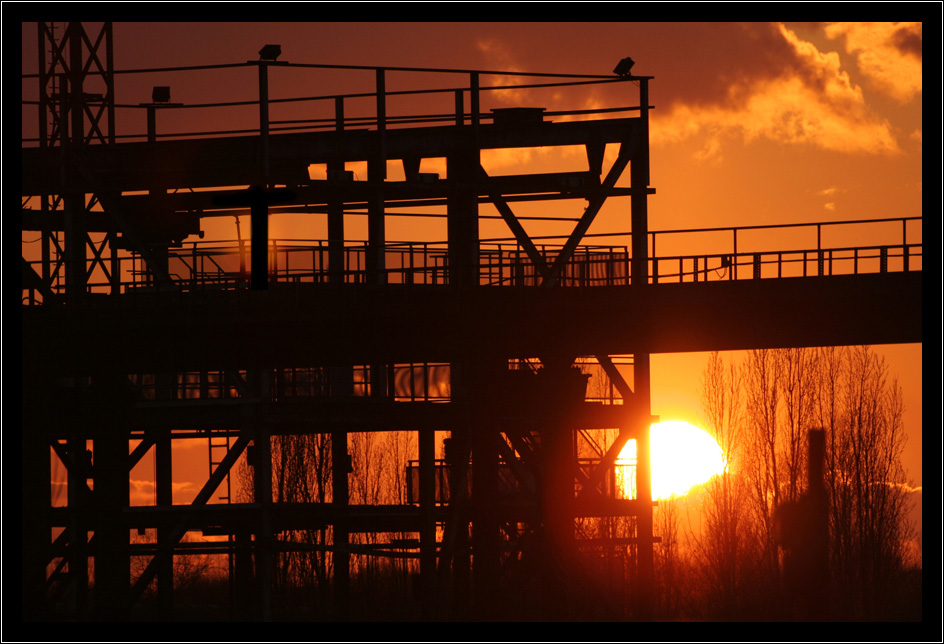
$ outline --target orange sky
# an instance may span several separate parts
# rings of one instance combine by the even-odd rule
[[[283,60],[300,63],[608,74],[622,57],[633,57],[635,74],[651,76],[651,182],[657,193],[649,201],[649,230],[921,216],[922,212],[922,27],[920,23],[578,23],[114,23],[114,58],[116,70],[237,62],[257,59],[261,45],[281,43]],[[116,102],[133,105],[150,100],[151,86],[170,85],[173,101],[188,104],[256,99],[254,68],[186,73],[177,72],[117,77]],[[698,383],[707,355],[653,356],[653,412],[665,419],[698,420],[700,413]],[[915,486],[922,484],[922,345],[878,347],[905,391],[906,465]],[[371,91],[372,74],[276,69],[271,76],[270,98],[320,95],[348,91]],[[620,91],[634,104],[636,89],[619,83],[568,93],[568,98],[509,92],[492,97],[493,107],[540,103],[550,110],[563,106],[583,109],[611,102]],[[159,131],[257,126],[255,109],[234,110],[224,122],[201,109],[159,114]],[[390,219],[387,229],[388,240],[444,239],[444,229],[425,219]],[[321,224],[305,216],[276,218],[271,225],[272,237],[322,236]],[[589,232],[628,230],[628,205],[607,207]],[[37,72],[36,24],[23,23],[23,73]],[[144,112],[121,109],[117,121],[119,133],[144,133]],[[530,235],[568,233],[570,224],[528,224]],[[233,220],[207,222],[208,233],[234,239]],[[24,136],[34,136],[35,107],[24,111]],[[535,168],[569,162],[534,154]],[[482,235],[508,236],[507,229],[482,225]],[[23,81],[25,98],[35,96],[35,80]],[[507,159],[495,158],[490,171],[499,173]],[[388,83],[412,81],[407,75],[393,74]],[[273,109],[272,119],[289,117],[289,110]]]

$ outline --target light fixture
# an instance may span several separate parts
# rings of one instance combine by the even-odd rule
[[[619,61],[619,62],[612,72],[623,78],[631,76],[630,71],[634,64],[634,61],[630,57],[626,57]]]
[[[152,102],[157,103],[168,103],[170,100],[170,86],[154,86],[152,92]]]
[[[281,49],[280,45],[274,44],[266,44],[259,52],[260,60],[276,61],[281,53]]]

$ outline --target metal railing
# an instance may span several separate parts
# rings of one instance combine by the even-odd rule
[[[650,233],[650,283],[711,281],[842,275],[852,274],[920,271],[922,266],[921,216],[864,220],[659,231]],[[658,251],[671,238],[687,238],[687,245],[713,249],[711,253],[682,253],[659,255]],[[824,235],[835,231],[847,237],[882,238],[882,243],[873,243],[830,245],[824,244]],[[750,243],[745,236],[776,234],[775,249],[756,241]],[[901,232],[890,236],[887,229],[899,227]],[[815,232],[815,240],[796,241]],[[800,247],[782,248],[788,241]]]
[[[650,232],[649,282],[653,284],[905,272],[922,271],[921,217],[784,225],[676,230]],[[269,276],[271,284],[358,284],[375,283],[412,286],[444,286],[450,283],[449,251],[445,243],[403,242],[384,245],[381,269],[369,268],[368,257],[374,250],[365,241],[334,246],[323,240],[271,240],[269,244]],[[88,259],[86,292],[116,295],[159,290],[188,291],[249,289],[250,245],[244,240],[206,243],[197,241],[167,253],[166,272],[170,280],[159,278],[159,273],[139,254],[121,251],[110,258]],[[622,286],[631,284],[631,260],[627,247],[616,245],[578,246],[558,273],[558,287]],[[537,287],[544,283],[544,276],[520,244],[484,242],[478,248],[479,285]],[[824,245],[824,233],[847,226],[860,226],[859,236],[884,237],[889,243]],[[689,247],[708,248],[710,252],[658,254],[672,239],[685,236]],[[48,291],[56,300],[66,294],[65,271],[57,269],[51,273]],[[556,244],[535,246],[547,266],[553,265],[562,248]],[[31,283],[22,288],[24,305],[42,302],[41,290]],[[776,240],[765,244],[745,239],[755,232],[776,234]],[[889,240],[887,232],[875,235],[876,228],[901,225],[901,235]],[[804,231],[815,231],[815,242],[796,241]],[[42,261],[25,262],[37,275],[42,275]],[[781,248],[790,239],[800,248]],[[340,254],[332,264],[332,253]]]

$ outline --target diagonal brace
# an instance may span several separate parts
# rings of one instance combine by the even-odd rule
[[[594,195],[564,246],[556,258],[549,272],[542,282],[542,286],[552,286],[556,284],[564,265],[570,260],[577,246],[587,231],[606,200],[608,191],[612,189],[630,160],[628,145],[623,143],[617,157],[604,180],[599,191]]]
[[[504,199],[500,194],[488,190],[488,196],[517,240],[524,250],[542,277],[546,277],[549,270],[545,259],[538,250]],[[479,169],[487,186],[488,175],[480,164]]]
[[[244,433],[240,435],[193,501],[190,506],[190,515],[184,517],[174,529],[167,540],[158,544],[160,552],[152,558],[145,569],[133,585],[126,601],[126,607],[129,608],[141,595],[153,579],[157,572],[159,560],[177,545],[187,531],[188,519],[207,503],[213,493],[228,473],[250,441],[249,435]]]
[[[618,370],[609,355],[596,355],[598,362],[610,380],[619,392],[622,399],[627,402],[634,396],[633,391]]]

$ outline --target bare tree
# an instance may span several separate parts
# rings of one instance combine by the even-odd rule
[[[330,437],[325,434],[290,434],[271,437],[272,463],[272,481],[275,503],[325,503],[330,490],[331,474],[331,454]],[[305,529],[282,532],[277,538],[288,547],[279,554],[279,564],[275,569],[275,584],[277,591],[281,593],[283,605],[296,591],[303,591],[298,601],[311,602],[314,592],[326,592],[331,575],[329,555],[324,547],[329,542],[326,528],[311,527]]]
[[[739,599],[745,583],[745,573],[750,567],[753,554],[749,532],[748,498],[749,492],[745,479],[735,468],[745,467],[747,461],[744,440],[741,372],[734,363],[726,368],[718,353],[713,353],[702,375],[702,402],[709,426],[722,449],[726,462],[724,472],[706,483],[703,504],[703,533],[694,539],[694,545],[713,606],[717,606],[724,618],[736,618],[741,611]]]
[[[831,564],[835,578],[845,591],[839,595],[848,597],[850,588],[859,606],[849,608],[861,615],[876,616],[883,603],[883,592],[891,587],[890,581],[903,567],[905,541],[910,535],[910,526],[907,521],[907,480],[901,460],[905,439],[902,421],[903,406],[901,390],[896,381],[888,382],[888,370],[884,360],[866,347],[856,347],[839,355],[829,355],[828,373],[840,375],[834,382],[822,378],[818,405],[819,419],[828,433],[827,479],[830,496]]]
[[[750,506],[754,515],[755,540],[761,546],[761,561],[768,575],[775,575],[779,568],[772,510],[780,503],[780,479],[778,415],[780,392],[774,351],[769,350],[748,351],[744,366],[744,379],[748,433],[745,437],[746,453],[741,471],[748,479]]]
[[[807,431],[812,427],[816,389],[815,350],[807,348],[776,350],[775,357],[783,417],[781,442],[782,458],[781,478],[779,482],[781,502],[793,502],[799,498],[805,480]]]

